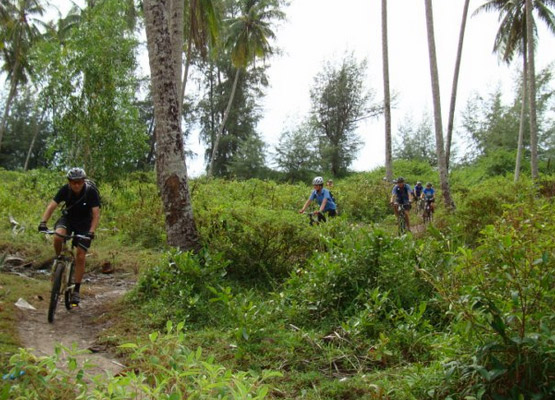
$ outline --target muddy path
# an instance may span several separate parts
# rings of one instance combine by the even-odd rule
[[[105,317],[113,303],[125,294],[134,284],[134,276],[129,273],[121,273],[103,274],[99,272],[86,273],[81,288],[81,302],[79,307],[68,311],[65,307],[62,299],[58,305],[53,323],[47,322],[47,312],[49,300],[49,292],[37,293],[33,299],[24,299],[33,306],[34,310],[22,307],[16,307],[18,319],[18,332],[22,346],[30,350],[37,356],[49,356],[54,354],[55,349],[58,344],[71,349],[75,346],[82,353],[76,357],[80,364],[86,360],[95,367],[86,370],[91,376],[108,372],[114,375],[126,367],[111,353],[106,345],[102,345],[98,339],[102,332],[112,325],[112,321]],[[48,279],[45,272],[39,273],[38,278],[36,271],[23,273],[17,268],[9,272],[27,276],[30,279]],[[69,354],[63,350],[62,355],[62,368]]]

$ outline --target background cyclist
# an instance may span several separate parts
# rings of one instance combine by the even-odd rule
[[[100,216],[100,197],[96,187],[85,182],[86,174],[82,168],[71,168],[67,174],[68,183],[62,186],[47,206],[44,212],[38,228],[39,231],[48,231],[47,223],[54,211],[62,201],[66,205],[62,211],[62,215],[55,224],[55,231],[61,235],[77,234],[87,236],[87,239],[77,238],[73,239],[73,244],[76,248],[75,269],[75,289],[72,295],[71,302],[73,306],[78,306],[80,299],[79,291],[85,268],[85,256],[95,235],[95,231],[98,225]],[[61,254],[64,239],[54,234],[54,249],[57,257]]]
[[[405,210],[404,216],[405,216],[406,227],[410,232],[410,225],[409,210],[411,209],[410,198],[412,191],[410,185],[406,184],[403,177],[399,177],[396,181],[396,185],[392,188],[390,203],[392,205],[402,204]],[[393,206],[396,217],[398,217],[398,212],[397,207]]]
[[[432,183],[427,181],[426,188],[423,190],[421,198],[424,200],[429,201],[430,203],[431,212],[434,212],[435,192],[435,191],[432,187]]]
[[[316,200],[319,205],[319,209],[314,213],[318,215],[318,221],[327,221],[323,213],[327,213],[329,217],[334,217],[337,215],[336,210],[336,205],[328,189],[323,189],[324,181],[322,177],[315,177],[312,183],[314,188],[305,204],[299,212],[300,214],[304,213],[307,208],[313,200]]]

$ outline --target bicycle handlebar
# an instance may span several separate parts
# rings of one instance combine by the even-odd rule
[[[38,232],[47,235],[55,235],[64,239],[67,240],[75,238],[84,239],[89,239],[91,238],[85,235],[76,234],[68,235],[63,235],[55,231],[51,231],[47,230]]]

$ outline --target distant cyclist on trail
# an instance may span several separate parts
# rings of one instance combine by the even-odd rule
[[[410,198],[412,191],[410,185],[406,184],[403,177],[399,177],[396,181],[396,185],[392,188],[390,203],[392,205],[402,204],[405,210],[405,220],[407,229],[410,231],[410,226],[409,211],[411,208],[411,203]],[[398,212],[397,207],[393,207],[396,217],[398,217]]]
[[[421,181],[417,181],[413,191],[414,199],[420,199],[421,197],[422,192],[424,188]]]
[[[75,289],[72,295],[71,303],[75,307],[79,305],[80,299],[79,291],[85,268],[85,256],[95,236],[95,231],[98,225],[100,216],[100,196],[95,186],[91,183],[86,181],[86,172],[80,168],[71,168],[67,174],[68,184],[63,185],[47,206],[44,212],[38,228],[39,232],[48,230],[47,223],[54,211],[61,202],[65,203],[62,215],[55,224],[55,232],[64,236],[74,233],[88,237],[88,239],[77,238],[73,239],[73,244],[76,248],[75,269]],[[54,234],[54,249],[57,257],[61,254],[64,238]]]
[[[313,213],[318,214],[318,221],[327,221],[323,213],[327,213],[329,217],[334,217],[337,215],[336,210],[336,205],[328,189],[323,189],[324,181],[322,177],[315,177],[312,183],[314,189],[311,193],[308,199],[302,208],[299,213],[303,214],[313,200],[316,200],[319,206],[320,206],[318,210]]]
[[[431,182],[427,182],[426,187],[423,191],[421,197],[422,199],[430,202],[430,207],[432,212],[434,212],[435,192],[436,191],[432,188],[432,184]]]

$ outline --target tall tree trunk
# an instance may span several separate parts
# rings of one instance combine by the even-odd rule
[[[454,209],[454,203],[451,197],[448,179],[448,174],[444,148],[440,97],[439,76],[438,72],[434,33],[433,13],[431,0],[425,0],[427,34],[428,38],[429,55],[434,114],[434,122],[436,141],[436,150],[438,161],[440,184],[445,205],[449,209]]]
[[[391,106],[390,91],[389,70],[388,47],[387,7],[387,0],[382,0],[382,12],[381,17],[382,21],[382,49],[383,71],[384,95],[384,108],[385,130],[385,158],[386,176],[388,181],[392,181],[393,177],[392,158],[392,148],[391,125]]]
[[[519,127],[518,139],[517,152],[515,166],[514,182],[517,183],[519,179],[520,175],[521,163],[523,151],[524,124],[525,122],[525,114],[527,99],[527,68],[526,43],[525,46],[525,50],[523,53],[523,69],[522,90],[522,94],[521,107]]]
[[[35,112],[35,117],[33,118],[34,122],[34,130],[32,139],[29,147],[24,166],[23,170],[27,172],[30,159],[36,140],[37,137],[40,130],[40,127],[44,118],[45,112],[44,110],[41,114],[40,119],[36,118],[38,117],[38,107],[36,107]]]
[[[181,116],[179,110],[179,81],[176,77],[175,62],[173,62],[168,16],[169,4],[168,0],[144,0],[144,6],[147,40],[154,106],[156,147],[156,162],[157,180],[163,203],[165,214],[165,221],[168,243],[183,250],[192,250],[197,251],[201,248],[198,235],[194,220],[186,169],[183,137],[181,127]]]
[[[532,5],[532,0],[526,0],[525,6],[526,10],[527,49],[528,53],[528,93],[530,133],[531,166],[532,179],[537,180],[539,176],[538,163],[538,141],[537,132],[536,99],[535,69],[534,48]]]
[[[220,139],[223,133],[226,121],[227,121],[236,91],[240,71],[239,67],[236,72],[232,88],[232,91],[225,110],[223,118],[214,141],[208,174],[209,178],[213,176],[214,165]]]
[[[453,79],[452,88],[447,131],[447,140],[445,153],[447,170],[449,171],[452,140],[452,135],[454,127],[454,118],[458,84],[464,39],[467,18],[470,0],[465,0],[463,10],[463,14],[461,22],[455,67]]]
[[[185,67],[183,72],[183,76],[181,86],[180,105],[182,106],[179,108],[183,109],[183,102],[184,102],[186,86],[188,78],[188,73],[192,55],[192,31],[191,33],[190,31],[189,36],[187,43],[187,52],[185,62]]]
[[[184,0],[169,0],[170,7],[169,24],[173,63],[174,65],[175,81],[180,92],[181,86],[181,77],[183,53],[184,22]],[[178,111],[180,118],[180,124],[181,122],[182,101],[179,96],[179,106]]]
[[[10,89],[6,103],[1,123],[0,124],[0,149],[1,149],[3,137],[7,123],[7,120],[11,106],[17,90],[18,80],[18,75],[17,73],[19,66],[17,59],[12,71],[12,76],[10,85]]]

